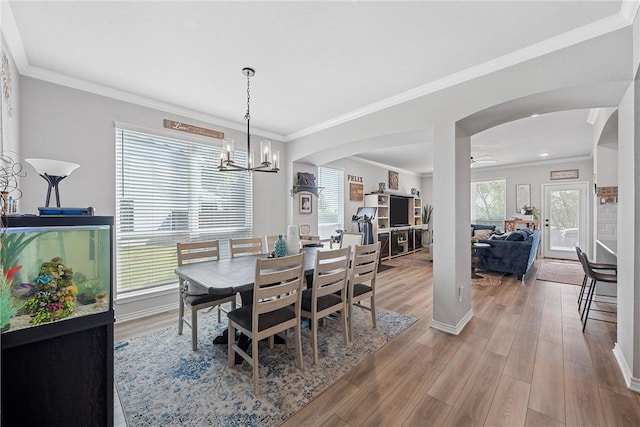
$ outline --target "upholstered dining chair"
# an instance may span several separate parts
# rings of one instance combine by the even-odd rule
[[[348,233],[344,232],[341,236],[340,248],[350,247],[353,252],[353,248],[357,245],[362,245],[363,239],[363,233]]]
[[[590,263],[585,253],[581,251],[577,252],[579,260],[582,265],[585,275],[591,282],[585,298],[585,305],[581,314],[581,318],[583,325],[583,332],[585,331],[587,322],[589,318],[589,314],[595,293],[597,282],[602,282],[614,284],[617,284],[617,274],[607,274],[594,271],[593,266],[594,264]],[[609,313],[616,313],[611,311],[597,310]]]
[[[341,249],[317,252],[312,285],[311,289],[305,289],[302,294],[301,317],[310,319],[311,334],[302,334],[311,338],[314,357],[314,364],[318,363],[318,321],[332,313],[341,312],[342,333],[345,345],[349,344],[347,321],[348,310],[347,305],[347,286],[349,270],[350,248],[346,247]]]
[[[179,317],[178,334],[182,335],[184,322],[191,328],[192,342],[192,350],[197,351],[197,331],[198,325],[197,316],[198,311],[207,308],[218,307],[218,323],[221,319],[221,305],[230,302],[232,310],[236,308],[236,295],[210,295],[207,293],[198,293],[190,290],[189,283],[179,278]],[[179,266],[190,263],[219,260],[219,240],[191,243],[177,243],[177,257]],[[191,320],[189,321],[184,317],[185,305],[191,309]]]
[[[241,349],[233,339],[228,340],[228,356],[230,369],[235,366],[235,353],[237,353],[251,365],[253,372],[254,394],[259,395],[259,365],[258,344],[260,340],[271,337],[290,328],[294,329],[296,353],[296,364],[298,368],[303,369],[300,317],[302,291],[304,284],[304,252],[293,256],[274,258],[257,259],[252,303],[228,313],[228,337],[234,337],[237,328],[252,340],[251,347],[251,355]],[[270,340],[271,346],[274,341]]]
[[[375,287],[380,246],[380,242],[377,242],[369,245],[359,245],[355,246],[350,269],[350,275],[348,287],[348,311],[349,339],[353,342],[353,308],[357,307],[371,311],[372,323],[372,329],[377,328],[375,308]],[[368,298],[370,302],[370,308],[359,303]]]
[[[229,239],[229,250],[231,258],[233,258],[239,255],[255,255],[263,253],[263,239],[259,237],[254,237],[252,238],[233,238]]]

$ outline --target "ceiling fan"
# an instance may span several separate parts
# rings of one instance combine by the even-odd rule
[[[473,156],[473,154],[470,158],[470,167],[473,167],[475,163],[495,163],[498,161],[490,155],[481,155]]]

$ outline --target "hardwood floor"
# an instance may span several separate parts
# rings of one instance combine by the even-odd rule
[[[506,426],[575,426],[584,425],[615,426],[640,425],[640,395],[627,389],[612,352],[615,341],[615,324],[590,320],[584,335],[577,310],[577,286],[535,280],[536,265],[526,277],[524,283],[511,275],[505,276],[501,286],[473,290],[474,316],[459,336],[449,335],[428,327],[432,316],[432,263],[424,262],[424,252],[384,262],[395,267],[379,274],[376,292],[376,306],[418,317],[417,323],[359,365],[285,422],[284,426],[354,426],[358,425],[411,426],[469,425]],[[116,341],[154,327],[162,327],[176,323],[177,312],[116,326]]]

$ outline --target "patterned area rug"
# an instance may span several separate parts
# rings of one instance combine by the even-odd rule
[[[480,270],[476,273],[483,277],[479,278],[472,278],[472,286],[476,288],[482,288],[501,285],[502,283],[502,279],[505,274],[503,273],[484,271]]]
[[[227,345],[213,345],[211,340],[226,328],[226,318],[219,324],[215,321],[216,311],[201,315],[198,351],[191,351],[190,332],[186,327],[183,336],[177,336],[177,326],[156,331],[115,344],[115,379],[128,426],[277,426],[358,364],[415,322],[415,318],[377,308],[378,329],[371,329],[370,312],[359,309],[354,309],[354,344],[349,346],[343,344],[339,319],[329,319],[319,331],[319,364],[314,366],[309,340],[303,337],[304,372],[295,367],[295,351],[293,343],[288,351],[286,345],[275,345],[272,351],[266,341],[260,342],[260,398],[253,395],[251,368],[246,362],[232,369],[227,367]]]
[[[584,275],[582,267],[579,263],[575,262],[546,261],[541,264],[536,277],[537,280],[569,284],[581,286]]]

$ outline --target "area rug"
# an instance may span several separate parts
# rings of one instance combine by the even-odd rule
[[[584,275],[582,267],[579,263],[574,262],[546,261],[541,263],[540,267],[539,267],[536,279],[544,281],[561,283],[581,286]]]
[[[211,340],[226,328],[226,318],[219,324],[215,320],[216,313],[200,315],[198,352],[192,352],[188,328],[182,336],[177,336],[177,327],[165,328],[115,344],[115,380],[128,426],[277,426],[357,365],[415,322],[415,318],[377,308],[378,329],[372,330],[369,311],[354,309],[354,344],[347,346],[343,344],[340,323],[337,319],[327,320],[319,330],[319,364],[314,366],[309,340],[303,337],[304,371],[295,368],[295,346],[276,345],[270,350],[266,342],[260,342],[259,360],[260,397],[254,396],[251,368],[246,362],[228,369],[227,345],[213,345]]]
[[[505,274],[503,273],[484,271],[477,271],[477,274],[482,278],[472,278],[472,286],[476,288],[484,288],[494,286],[498,286],[502,284],[502,280]]]

